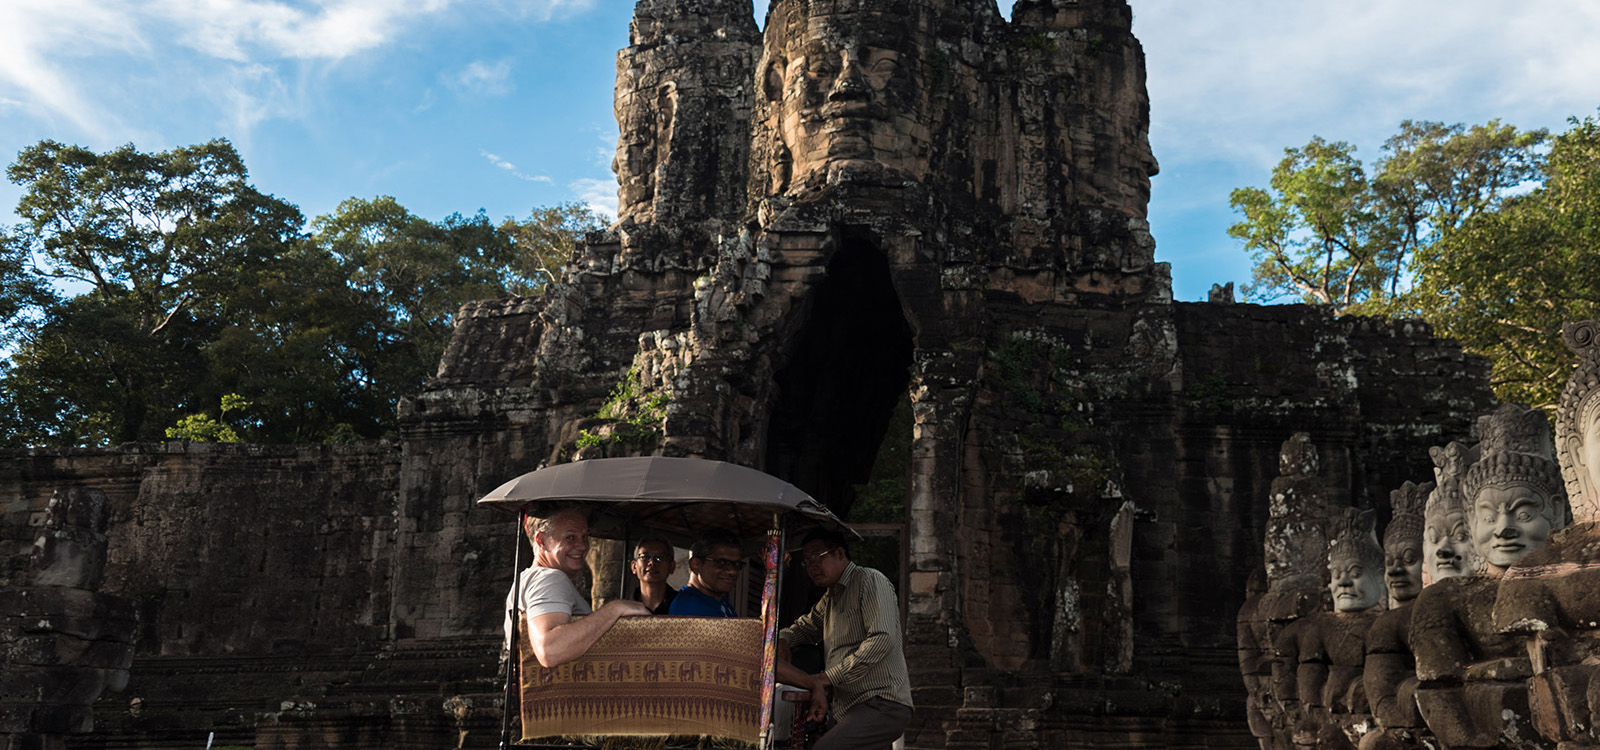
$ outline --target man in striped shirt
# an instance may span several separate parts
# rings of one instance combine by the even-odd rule
[[[899,620],[898,599],[892,585],[881,572],[851,563],[842,535],[826,529],[810,532],[800,550],[802,564],[812,581],[827,590],[815,607],[779,633],[779,657],[788,662],[790,645],[822,644],[825,670],[813,677],[816,683],[832,690],[831,713],[834,722],[812,750],[886,750],[903,734],[912,714],[911,692]]]

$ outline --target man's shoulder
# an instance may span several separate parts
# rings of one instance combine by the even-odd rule
[[[859,587],[869,590],[893,590],[894,584],[881,571],[852,562],[852,566],[844,577],[848,580],[842,581],[847,587]]]
[[[560,586],[564,584],[576,589],[576,587],[572,582],[571,577],[562,570],[535,565],[527,569],[526,573],[528,585],[550,586]]]
[[[679,596],[673,599],[669,612],[673,614],[700,616],[725,616],[724,607],[724,600],[715,598],[700,591],[692,586],[687,585],[678,591]]]

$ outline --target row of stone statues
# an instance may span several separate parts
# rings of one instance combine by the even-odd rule
[[[1317,451],[1302,434],[1284,444],[1280,477],[1272,484],[1264,566],[1239,614],[1239,650],[1251,728],[1263,750],[1302,748],[1600,748],[1600,469],[1600,320],[1566,325],[1563,338],[1580,359],[1557,409],[1554,437],[1543,411],[1507,404],[1478,419],[1476,443],[1454,442],[1431,450],[1435,481],[1419,485],[1409,482],[1391,494],[1391,517],[1379,542],[1375,512],[1336,506],[1320,483]]]

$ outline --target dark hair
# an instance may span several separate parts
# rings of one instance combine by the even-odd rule
[[[743,552],[742,543],[738,537],[727,531],[718,529],[707,532],[696,538],[690,547],[692,558],[707,559],[713,547],[726,545],[738,548]]]
[[[673,549],[673,545],[661,536],[655,535],[647,535],[636,541],[633,545],[633,552],[637,553],[638,550],[647,544],[660,544],[668,547],[669,551]]]
[[[849,554],[848,544],[843,534],[833,529],[818,527],[807,533],[802,540],[802,546],[813,541],[819,541],[823,543],[830,549],[843,549],[847,558]]]

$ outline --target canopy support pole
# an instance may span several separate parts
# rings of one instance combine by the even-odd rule
[[[500,750],[507,750],[511,745],[511,712],[514,699],[518,699],[520,660],[520,634],[521,626],[519,612],[521,601],[522,583],[520,559],[521,539],[526,522],[526,508],[518,511],[518,520],[514,536],[513,593],[512,603],[508,610],[511,625],[505,689],[504,689]]]
[[[764,552],[766,572],[762,598],[762,615],[765,632],[762,659],[762,681],[759,747],[766,748],[770,736],[775,696],[775,673],[777,621],[779,616],[778,600],[779,567],[784,539],[784,534],[781,523],[781,514],[774,512]]]
[[[631,521],[624,521],[624,527],[623,542],[621,551],[622,561],[620,568],[618,584],[618,599],[629,599],[628,586],[628,577],[631,567],[631,563],[633,556],[633,542],[631,536]]]

